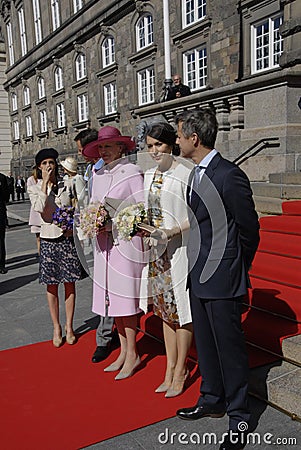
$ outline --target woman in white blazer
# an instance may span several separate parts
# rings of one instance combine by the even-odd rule
[[[154,227],[151,233],[146,233],[146,241],[149,245],[149,264],[145,267],[142,279],[140,307],[146,312],[148,303],[152,301],[154,313],[162,318],[164,338],[167,358],[164,382],[155,390],[159,393],[165,392],[165,397],[173,397],[182,393],[184,389],[184,385],[189,373],[186,366],[187,355],[191,345],[192,337],[192,323],[188,293],[186,289],[187,265],[186,247],[189,230],[186,201],[186,189],[190,170],[174,156],[180,154],[176,145],[176,134],[172,126],[166,122],[152,124],[146,135],[146,143],[149,153],[156,164],[155,168],[146,171],[144,180],[145,198],[149,225]]]

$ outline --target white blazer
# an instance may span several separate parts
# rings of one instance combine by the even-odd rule
[[[175,227],[182,227],[188,219],[186,199],[186,194],[188,178],[191,171],[180,162],[176,167],[163,173],[163,182],[161,190],[161,204],[163,219],[162,228],[171,229]],[[181,326],[192,321],[190,307],[188,291],[186,287],[188,264],[186,248],[188,240],[189,230],[185,230],[179,235],[171,239],[168,243],[167,250],[171,265],[172,288],[174,292],[180,324]],[[147,312],[148,303],[152,301],[149,294],[148,277],[148,264],[144,269],[142,275],[140,302],[140,308],[145,312]],[[146,171],[144,179],[144,187],[146,208],[148,206],[148,198],[151,185],[156,168],[153,168]]]

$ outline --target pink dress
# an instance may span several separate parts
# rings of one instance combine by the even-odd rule
[[[143,259],[143,250],[142,239],[136,235],[130,242],[117,238],[117,245],[113,243],[112,233],[103,232],[97,237],[95,245],[94,260],[93,293],[93,302],[92,311],[100,315],[113,317],[134,315],[140,312],[139,302],[141,275],[144,266]],[[100,170],[93,176],[91,202],[99,201],[103,202],[106,197],[121,199],[133,204],[144,201],[143,188],[143,176],[140,169],[135,165],[125,161],[120,162],[110,170],[105,167]]]

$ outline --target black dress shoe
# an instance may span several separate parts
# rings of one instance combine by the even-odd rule
[[[97,363],[107,358],[109,354],[109,348],[106,346],[97,346],[95,351],[93,355],[92,356],[92,361],[93,363]]]
[[[224,416],[225,415],[225,411],[224,410],[220,410],[208,407],[209,406],[203,406],[195,405],[195,406],[187,408],[179,409],[176,413],[177,417],[178,417],[185,420],[197,420],[206,417],[219,418]]]
[[[233,434],[231,437],[228,433],[224,438],[224,442],[220,445],[219,450],[243,450],[246,444],[246,435],[240,432],[233,432]]]
[[[0,273],[2,274],[6,274],[8,271],[6,268],[2,267],[0,269]]]

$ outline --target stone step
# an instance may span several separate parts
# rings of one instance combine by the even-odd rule
[[[285,172],[283,173],[275,173],[269,174],[269,181],[270,183],[281,184],[297,184],[301,185],[301,172]]]
[[[253,197],[255,204],[256,211],[261,215],[266,214],[270,214],[277,215],[282,214],[282,204],[283,200],[278,198],[259,196],[257,195]]]
[[[293,364],[283,361],[279,361],[257,368],[251,370],[250,375],[249,392],[255,394],[265,400],[267,400],[275,406],[283,409],[289,413],[297,416],[301,419],[301,369]]]
[[[251,185],[253,192],[253,196],[259,196],[276,198],[281,199],[301,199],[301,185],[289,185],[287,184],[283,185],[274,183],[262,182],[252,182]]]
[[[301,335],[297,335],[287,338],[285,338],[282,343],[282,348],[283,356],[291,360],[296,362],[301,365]]]

